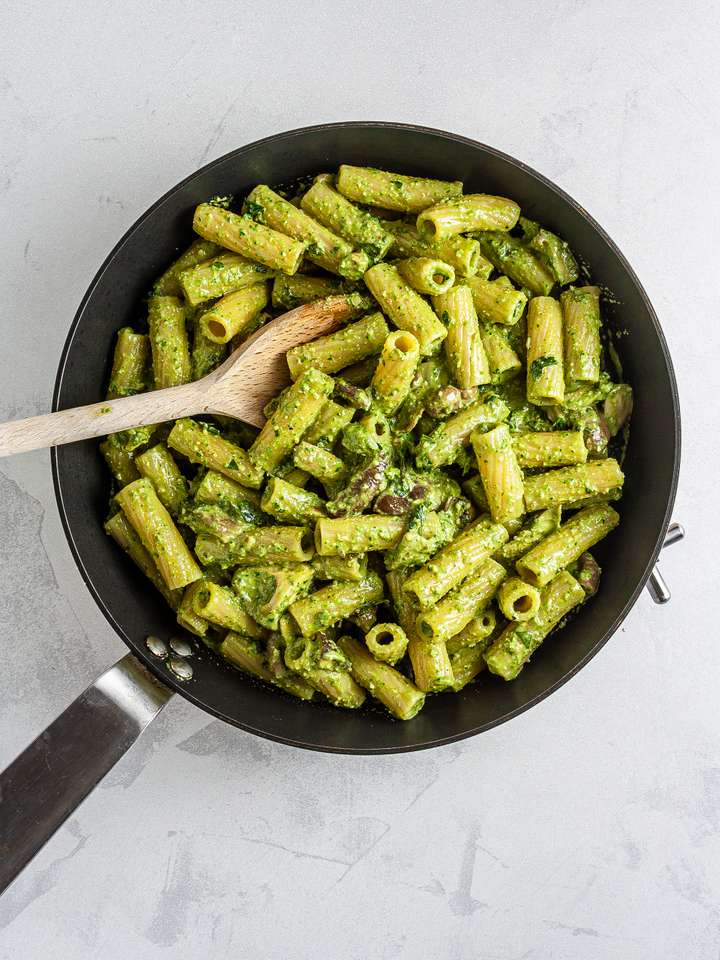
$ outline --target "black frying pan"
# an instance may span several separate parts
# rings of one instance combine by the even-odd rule
[[[341,753],[392,753],[432,747],[480,733],[533,706],[573,676],[602,647],[624,619],[649,576],[663,542],[675,496],[680,454],[680,421],[676,383],[666,343],[653,308],[631,267],[607,235],[574,200],[529,167],[491,148],[459,136],[420,127],[382,123],[340,123],[300,129],[261,140],[213,162],[172,189],[135,223],[107,258],[82,301],[65,344],[55,388],[53,410],[100,401],[107,382],[112,343],[118,327],[135,322],[152,281],[190,240],[193,207],[213,195],[242,194],[258,182],[279,184],[347,162],[465,182],[467,190],[507,195],[519,201],[525,212],[568,240],[581,262],[590,265],[594,282],[611,292],[603,308],[611,328],[624,334],[617,340],[625,373],[636,392],[621,527],[596,551],[604,570],[600,594],[561,632],[544,645],[512,684],[487,676],[459,694],[431,697],[417,719],[402,724],[370,708],[355,713],[298,701],[243,677],[199,644],[190,659],[171,661],[154,656],[144,642],[150,633],[167,640],[179,633],[170,610],[102,530],[110,481],[93,441],[55,448],[52,463],[59,510],[75,560],[100,609],[131,651],[58,719],[0,778],[0,891],[15,876],[161,708],[174,690],[211,714],[252,733],[299,747]],[[175,671],[192,669],[192,680],[180,680]]]

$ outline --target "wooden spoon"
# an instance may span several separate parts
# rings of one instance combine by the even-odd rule
[[[237,418],[255,426],[262,426],[265,421],[262,411],[265,404],[290,382],[285,353],[293,347],[334,331],[355,312],[346,297],[337,296],[315,303],[301,306],[271,321],[240,345],[223,364],[200,380],[184,385],[101,402],[0,425],[0,456],[102,436],[127,429],[199,414],[220,414]]]

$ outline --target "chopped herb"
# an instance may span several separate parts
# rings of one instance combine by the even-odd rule
[[[264,216],[264,209],[263,205],[254,201],[246,201],[243,210],[244,214],[253,218],[258,218]]]
[[[535,381],[540,377],[544,368],[557,364],[557,360],[554,356],[546,355],[537,358],[533,361],[530,368],[532,377]]]
[[[395,187],[400,190],[404,189],[403,188],[403,182],[398,180],[393,180],[389,182]]]

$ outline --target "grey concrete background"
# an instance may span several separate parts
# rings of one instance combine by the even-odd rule
[[[687,525],[688,539],[662,557],[674,601],[659,609],[644,595],[616,637],[576,679],[526,715],[473,741],[422,754],[375,760],[312,755],[255,739],[211,720],[178,698],[0,901],[0,958],[262,958],[426,958],[570,960],[717,958],[720,950],[720,771],[716,586],[718,428],[716,283],[720,129],[717,7],[714,3],[536,2],[409,4],[331,2],[295,3],[8,1],[0,15],[0,414],[5,419],[46,411],[64,334],[87,284],[114,242],[157,196],[206,161],[257,137],[305,124],[342,119],[393,119],[442,127],[488,142],[531,163],[584,203],[624,249],[656,305],[675,357],[684,412],[684,460],[676,516]],[[54,507],[47,452],[0,463],[0,764],[7,762],[124,648],[99,615],[74,568]]]

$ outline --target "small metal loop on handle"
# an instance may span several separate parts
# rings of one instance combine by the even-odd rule
[[[0,894],[8,886],[129,748],[165,705],[174,692],[158,682],[134,656],[128,654],[98,678],[0,774]]]
[[[659,570],[656,564],[647,582],[647,588],[654,602],[658,604],[663,604],[668,602],[671,598],[671,592],[665,580]],[[663,549],[683,539],[685,535],[685,531],[683,527],[680,523],[674,522],[669,525],[663,545]]]

